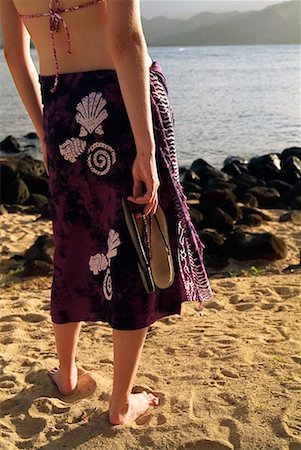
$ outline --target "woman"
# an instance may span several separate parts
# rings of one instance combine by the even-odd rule
[[[148,326],[162,317],[181,312],[181,303],[190,299],[201,303],[213,295],[203,263],[203,246],[191,222],[184,194],[180,184],[174,144],[172,113],[168,102],[166,80],[160,66],[149,57],[140,21],[139,0],[49,0],[1,0],[1,15],[5,56],[17,88],[39,136],[49,180],[51,196],[50,202],[55,243],[53,283],[51,293],[51,311],[60,368],[52,369],[49,374],[61,394],[69,395],[77,388],[78,372],[75,357],[81,322],[98,320],[110,323],[113,329],[114,369],[113,391],[110,398],[109,419],[112,424],[127,424],[143,414],[150,405],[157,406],[159,399],[150,393],[131,394]],[[163,210],[168,211],[167,218],[175,268],[175,278],[172,286],[147,294],[142,284],[132,243],[127,230],[120,201],[125,197],[143,206],[145,215],[155,214],[159,198]],[[30,56],[30,36],[34,43],[39,57],[39,76]]]

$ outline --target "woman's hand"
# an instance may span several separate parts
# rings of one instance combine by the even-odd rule
[[[133,196],[128,197],[129,200],[137,204],[145,204],[144,211],[145,215],[151,214],[155,214],[158,204],[158,197],[157,192],[160,184],[157,171],[155,155],[155,152],[142,152],[138,153],[133,164],[132,171],[134,183],[133,190]],[[146,192],[143,191],[145,186]]]
[[[41,148],[43,156],[44,163],[46,172],[49,177],[48,164],[47,151],[46,142],[45,144],[44,140],[40,139],[41,144]]]

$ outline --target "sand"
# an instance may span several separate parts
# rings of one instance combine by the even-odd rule
[[[273,221],[257,227],[255,231],[271,231],[286,239],[289,249],[287,258],[272,263],[251,261],[242,264],[232,260],[227,269],[235,276],[223,278],[212,274],[211,283],[215,294],[202,313],[196,310],[194,303],[184,303],[184,317],[176,315],[161,320],[152,325],[148,333],[135,387],[137,391],[144,389],[154,392],[160,397],[161,405],[150,410],[130,426],[111,426],[108,421],[108,400],[112,384],[113,361],[111,328],[103,323],[83,324],[78,354],[78,364],[84,370],[77,393],[69,397],[60,397],[47,375],[47,369],[57,364],[49,314],[49,304],[51,277],[38,277],[21,280],[17,276],[7,275],[9,255],[26,250],[40,233],[51,232],[51,224],[47,221],[34,221],[38,216],[17,213],[0,216],[2,247],[0,342],[0,402],[0,449],[91,449],[117,450],[160,449],[185,450],[301,450],[301,343],[300,335],[301,313],[301,272],[281,273],[282,268],[299,263],[299,249],[301,245],[300,224],[280,223],[276,220],[283,211],[264,211],[273,217]],[[263,271],[254,276],[250,267],[254,265]]]

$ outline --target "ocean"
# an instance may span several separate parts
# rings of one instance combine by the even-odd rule
[[[168,80],[169,95],[175,117],[176,148],[180,165],[189,165],[195,159],[200,157],[216,167],[221,168],[225,158],[230,155],[246,158],[271,152],[281,152],[284,148],[292,146],[301,146],[301,122],[300,45],[246,45],[236,46],[168,47],[149,47],[149,54],[160,63]],[[21,144],[28,143],[21,137],[34,129],[13,83],[2,53],[0,63],[1,97],[0,112],[1,123],[0,141],[10,134],[20,140]],[[29,150],[32,156],[41,159],[40,151]],[[33,59],[37,63],[36,51],[32,50]]]

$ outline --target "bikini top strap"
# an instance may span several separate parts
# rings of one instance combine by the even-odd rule
[[[66,39],[67,53],[71,55],[71,44],[70,33],[66,23],[64,19],[61,15],[61,13],[71,12],[88,7],[93,6],[106,0],[92,0],[87,2],[83,4],[77,5],[68,8],[60,9],[60,0],[49,0],[49,11],[44,13],[38,13],[26,15],[19,14],[20,17],[24,19],[29,19],[41,17],[45,17],[49,16],[49,28],[54,59],[56,72],[54,84],[51,90],[51,94],[55,92],[58,83],[59,67],[56,49],[55,45],[54,32],[59,32],[60,23],[62,23],[65,31]]]

